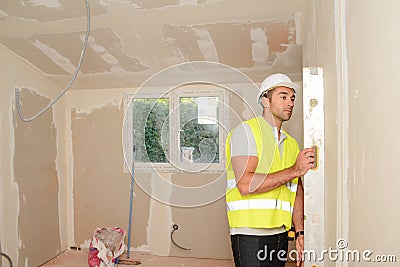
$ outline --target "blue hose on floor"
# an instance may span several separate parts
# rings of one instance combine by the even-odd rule
[[[128,241],[127,254],[127,258],[131,257],[130,256],[130,250],[131,234],[132,216],[133,195],[134,183],[134,162],[136,154],[135,144],[134,146],[133,144],[132,164],[131,175],[130,195],[130,206],[129,215],[128,234]]]

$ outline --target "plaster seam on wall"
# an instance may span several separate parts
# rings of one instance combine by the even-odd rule
[[[295,25],[296,39],[296,43],[297,45],[301,45],[302,44],[302,40],[301,23],[301,13],[296,13],[294,16]]]
[[[268,60],[270,51],[268,43],[268,37],[265,31],[260,27],[258,27],[252,28],[254,27],[250,28],[250,39],[253,41],[252,46],[252,60],[256,63],[261,63]]]
[[[53,62],[67,73],[72,75],[75,71],[75,67],[68,58],[67,58],[63,56],[55,49],[41,42],[37,39],[36,38],[32,44],[45,55]]]
[[[348,68],[347,61],[346,38],[346,0],[335,0],[335,32],[336,52],[337,80],[339,85],[338,96],[338,156],[339,176],[337,180],[337,203],[338,207],[337,212],[337,238],[343,238],[348,241],[349,233],[349,206],[348,177],[348,159],[349,155],[348,146],[349,137],[348,132],[349,119],[348,114],[349,110],[348,97],[349,93],[348,84]],[[348,262],[344,261],[342,262],[338,261],[335,266],[348,266]]]
[[[201,52],[203,56],[206,61],[214,61],[218,62],[219,60],[217,50],[209,32],[205,29],[201,28],[193,28],[194,33],[198,38],[197,43]]]
[[[56,148],[55,169],[57,174],[58,184],[58,204],[59,226],[60,249],[66,248],[67,243],[64,240],[63,230],[64,232],[63,223],[62,211],[65,211],[61,202],[63,199],[63,195],[62,190],[64,186],[61,176],[66,177],[68,176],[61,174],[66,170],[62,166],[63,159],[60,155],[60,151],[64,151],[61,144],[64,144],[64,140],[63,136],[64,132],[59,129],[61,127],[57,123],[56,109],[58,110],[56,106],[53,106],[52,110],[53,116],[53,122],[56,132]]]
[[[41,6],[49,8],[62,8],[62,4],[58,1],[60,0],[28,0],[27,2],[33,6],[34,7]]]
[[[9,111],[9,127],[10,139],[9,137],[10,142],[9,146],[10,152],[10,172],[12,181],[10,181],[15,187],[15,202],[17,207],[15,221],[16,230],[15,235],[17,237],[16,242],[17,243],[13,244],[15,248],[20,248],[20,243],[21,241],[19,237],[18,228],[18,222],[20,210],[19,193],[19,186],[15,179],[14,168],[14,164],[15,142],[15,138],[13,118],[13,111],[15,111],[14,102],[14,97],[15,96],[11,95],[9,101],[9,103],[11,103]],[[15,264],[18,266],[19,253],[19,249],[17,249],[16,252],[16,257],[14,260]],[[11,189],[12,185],[10,185]]]
[[[308,41],[307,43],[310,44],[310,43],[313,44],[312,50],[313,52],[312,59],[311,57],[310,63],[315,63],[309,65],[316,65],[315,62],[316,62],[317,46],[318,39],[317,28],[318,13],[317,9],[318,5],[318,0],[313,0],[313,2],[311,5],[315,8],[311,9],[311,11],[313,20],[312,23],[311,28],[312,30],[307,33]],[[308,53],[311,54],[312,52]],[[315,37],[315,41],[314,39]]]
[[[83,115],[87,116],[105,107],[110,106],[116,107],[117,106],[118,106],[120,111],[121,107],[121,106],[115,99],[107,103],[104,103],[100,105],[95,106],[91,106],[89,110],[84,109],[79,107],[76,107],[75,110],[76,114]]]
[[[73,181],[73,153],[72,130],[72,125],[71,110],[68,106],[66,113],[66,132],[69,133],[66,137],[66,152],[67,156],[66,157],[67,161],[66,166],[67,179],[69,180],[67,191],[67,196],[69,205],[67,205],[68,236],[68,241],[69,245],[75,245],[74,232],[74,210]],[[67,97],[66,102],[69,101]]]
[[[93,50],[95,52],[107,63],[111,66],[111,72],[124,71],[123,67],[118,64],[118,58],[116,58],[113,54],[109,52],[107,48],[97,43],[96,42],[95,38],[91,37],[89,39],[89,45]],[[81,39],[84,38],[82,35]]]
[[[123,106],[124,94],[119,94],[116,97],[112,96],[101,98],[102,93],[106,93],[110,92],[113,93],[116,89],[111,90],[109,89],[96,89],[96,92],[93,92],[93,90],[86,90],[72,91],[67,93],[69,96],[74,97],[73,95],[85,95],[92,100],[89,105],[82,105],[85,103],[71,103],[71,99],[67,106],[67,112],[70,113],[71,109],[76,108],[76,113],[81,114],[89,115],[97,110],[110,105],[113,106],[119,106],[119,112]],[[94,96],[98,96],[100,98],[95,99]]]
[[[8,14],[2,10],[0,8],[0,18],[3,18],[8,17]]]

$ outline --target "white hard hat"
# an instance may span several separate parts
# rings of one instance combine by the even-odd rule
[[[298,84],[292,82],[292,80],[286,75],[281,73],[277,73],[271,75],[266,78],[265,78],[260,87],[260,90],[257,96],[257,100],[260,105],[261,105],[261,96],[265,93],[274,88],[284,86],[282,87],[287,87],[293,89],[295,92],[301,88]]]

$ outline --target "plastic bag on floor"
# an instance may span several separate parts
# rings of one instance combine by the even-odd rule
[[[127,232],[123,229],[118,227],[112,228],[97,228],[94,233],[90,245],[89,250],[88,261],[89,267],[109,267],[116,266],[119,260],[119,256],[122,255],[126,248],[124,241]]]

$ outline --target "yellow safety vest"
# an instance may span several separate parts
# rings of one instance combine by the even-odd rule
[[[295,178],[286,184],[279,187],[268,192],[256,194],[250,194],[246,196],[242,196],[236,186],[236,182],[231,162],[230,149],[230,133],[226,141],[226,157],[227,183],[226,196],[228,220],[231,228],[247,227],[254,228],[276,228],[284,226],[286,230],[289,230],[292,224],[292,213],[297,190],[298,178]],[[294,165],[300,150],[297,141],[283,130],[287,137],[285,140],[282,155],[280,153],[270,125],[261,117],[257,117],[244,122],[251,127],[256,144],[258,159],[258,165],[254,173],[268,174],[276,172],[290,167]]]

